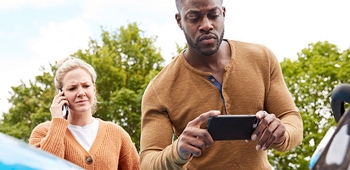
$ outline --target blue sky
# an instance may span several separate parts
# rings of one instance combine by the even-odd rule
[[[49,64],[69,55],[79,49],[85,48],[90,38],[100,40],[101,26],[107,30],[112,31],[133,22],[137,22],[141,30],[145,31],[145,36],[158,36],[157,47],[161,48],[163,56],[168,62],[176,50],[175,43],[185,43],[183,34],[177,25],[174,16],[176,9],[174,0],[130,0],[124,1],[118,0],[12,0],[1,0],[0,5],[0,76],[1,80],[0,87],[0,114],[7,111],[10,106],[7,101],[10,96],[11,86],[20,85],[21,80],[27,83],[37,75],[42,74],[39,70],[40,66],[48,67]],[[233,39],[255,43],[264,44],[272,50],[281,62],[284,58],[297,58],[296,54],[310,43],[327,40],[342,49],[350,48],[350,29],[348,4],[347,0],[295,0],[291,1],[269,0],[246,0],[242,1],[230,0],[224,0],[224,4],[227,8],[225,38]]]

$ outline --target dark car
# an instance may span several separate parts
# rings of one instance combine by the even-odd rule
[[[312,156],[309,163],[309,169],[316,170],[350,170],[350,133],[350,109],[345,110],[344,106],[345,102],[350,103],[350,85],[346,84],[341,84],[334,88],[332,92],[331,103],[333,114],[337,123],[337,127],[331,127],[321,141],[316,150]]]
[[[82,168],[74,164],[56,156],[47,152],[34,147],[24,142],[6,134],[0,133],[0,169],[3,170],[64,170],[82,170]]]

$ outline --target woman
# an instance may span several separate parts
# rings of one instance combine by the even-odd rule
[[[96,92],[96,72],[92,66],[80,59],[72,57],[68,57],[59,63],[54,81],[56,90],[60,92],[53,99],[50,109],[52,120],[40,124],[33,130],[29,140],[29,144],[51,153],[78,165],[85,169],[134,169],[139,169],[139,157],[136,149],[128,133],[119,126],[111,122],[104,121],[93,117],[93,113],[95,112],[97,107]],[[63,107],[68,108],[67,115],[63,116]]]

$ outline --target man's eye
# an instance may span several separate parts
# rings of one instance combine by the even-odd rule
[[[189,21],[191,22],[195,22],[199,21],[200,17],[197,15],[191,14],[187,16]]]
[[[218,18],[220,16],[218,15],[209,15],[209,18],[214,19]]]
[[[196,22],[200,19],[197,17],[193,17],[189,18],[190,22]]]

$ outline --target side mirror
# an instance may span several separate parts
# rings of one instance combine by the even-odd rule
[[[346,102],[350,102],[350,85],[348,84],[340,84],[333,89],[331,97],[331,105],[334,117],[335,117],[336,122],[339,122],[340,118],[341,118],[345,111],[344,104]]]

